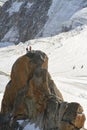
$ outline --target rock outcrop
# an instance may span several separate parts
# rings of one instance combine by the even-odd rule
[[[79,129],[78,130],[84,126],[85,119],[85,115],[83,114],[83,110],[82,106],[78,103],[72,102],[74,103],[69,103],[65,102],[61,93],[56,86],[50,75],[48,71],[48,58],[46,54],[44,52],[31,50],[33,51],[30,51],[26,54],[22,56],[16,61],[12,67],[11,75],[11,79],[7,85],[6,88],[3,98],[1,108],[1,113],[0,117],[3,121],[3,122],[1,121],[2,130],[9,130],[11,129],[16,130],[15,129],[16,125],[18,127],[22,127],[22,130],[23,130],[23,126],[20,126],[16,121],[20,119],[29,119],[28,123],[34,123],[37,128],[38,126],[40,130],[75,130]],[[3,127],[4,122],[7,122],[8,129]],[[11,119],[9,124],[8,121],[9,122],[10,117]],[[14,129],[13,128],[14,124],[15,125]]]
[[[56,87],[53,80],[52,80],[50,75],[48,71],[48,58],[45,53],[44,53],[40,51],[31,51],[26,54],[18,59],[14,64],[12,68],[11,75],[11,81],[7,84],[4,96],[2,103],[2,105],[1,112],[4,113],[12,112],[14,105],[13,107],[15,100],[16,96],[21,94],[16,94],[21,92],[18,91],[25,91],[24,94],[27,90],[26,96],[33,96],[33,92],[36,100],[37,98],[37,103],[39,99],[43,100],[42,99],[52,93],[53,94],[54,94],[61,98],[62,101],[63,99],[62,95]],[[43,95],[43,98],[41,99],[41,95]],[[21,110],[19,110],[19,111],[21,115]],[[20,109],[22,109],[21,107]],[[30,86],[32,87],[29,87]],[[17,113],[17,110],[16,111]]]

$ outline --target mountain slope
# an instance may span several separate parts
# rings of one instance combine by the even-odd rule
[[[34,1],[28,0],[20,0],[22,1],[17,0],[11,1],[13,0],[10,0],[6,2],[0,10],[0,41],[5,41],[3,42],[11,41],[9,42],[19,43],[20,41],[24,42],[30,39],[36,38],[39,37],[44,37],[56,35],[60,33],[61,32],[65,32],[75,28],[78,26],[81,26],[87,24],[87,1],[85,0],[79,0],[79,2],[75,0],[52,0],[43,0],[45,1],[39,0]]]
[[[83,10],[82,12],[83,8],[87,9],[86,6],[87,8],[87,1],[85,0],[86,1],[80,0],[79,2],[75,0],[54,0],[48,12],[49,19],[48,20],[46,24],[45,25],[43,33],[44,36],[55,35],[59,33],[59,32],[68,31],[77,27],[77,26],[81,26],[82,25],[87,24],[86,19],[85,15],[84,17],[85,12],[87,15],[87,11],[84,12]],[[81,22],[81,21],[83,17],[84,21]]]
[[[59,89],[62,93],[64,97],[65,101],[72,102],[76,102],[80,103],[83,107],[84,108],[84,112],[86,115],[87,118],[87,75],[87,52],[86,54],[87,48],[87,43],[86,45],[87,37],[87,27],[84,27],[83,30],[77,30],[65,33],[63,33],[60,35],[52,37],[47,38],[37,39],[29,41],[24,44],[20,44],[16,46],[11,46],[3,48],[0,48],[0,72],[4,72],[0,74],[0,98],[2,99],[4,88],[9,79],[8,75],[9,75],[11,68],[16,59],[20,56],[26,53],[26,51],[25,49],[27,45],[28,44],[32,46],[32,49],[37,50],[41,50],[45,52],[48,55],[49,59],[49,72],[51,73],[52,77],[56,83]],[[86,120],[85,127],[87,127],[87,122]],[[35,129],[34,125],[29,128],[33,127],[33,129]],[[82,66],[83,64],[83,68]]]
[[[42,0],[37,1],[39,0],[34,1],[28,0],[22,1],[24,0],[18,1],[16,0],[12,1],[10,0],[6,2],[1,9],[0,14],[0,33],[1,31],[0,36],[1,41],[9,41],[17,43],[20,41],[24,42],[25,41],[29,39],[31,39],[35,37],[43,27],[46,22],[48,17],[47,14],[49,8],[51,4],[52,0],[46,0],[42,1]]]

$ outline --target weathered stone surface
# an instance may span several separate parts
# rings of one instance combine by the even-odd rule
[[[40,51],[32,51],[34,50],[30,51],[26,54],[22,56],[16,61],[12,67],[11,75],[11,79],[7,85],[6,88],[3,98],[2,103],[1,110],[1,114],[3,114],[8,117],[9,113],[11,115],[13,120],[7,124],[10,128],[5,130],[8,130],[12,129],[18,119],[29,119],[29,123],[33,123],[41,129],[39,130],[78,130],[84,126],[85,119],[85,115],[83,113],[83,109],[81,105],[77,103],[70,103],[64,102],[63,97],[61,93],[57,88],[48,71],[48,58],[46,54]],[[4,117],[3,120],[5,120],[6,121]],[[19,125],[16,127],[20,127]],[[6,129],[1,129],[4,130]]]
[[[58,96],[63,100],[62,94],[60,92],[56,87],[56,86],[51,78],[50,74],[48,72],[48,58],[45,53],[44,53],[40,51],[31,51],[26,54],[18,59],[14,64],[12,68],[11,75],[11,81],[7,84],[4,96],[2,101],[2,105],[1,112],[5,113],[12,112],[14,103],[16,97],[18,92],[23,88],[30,89],[24,91],[28,91],[26,95],[31,96],[32,93],[34,97],[36,93],[37,101],[38,100],[39,100],[41,95],[45,95],[46,93],[48,94],[52,93]],[[25,109],[24,111],[20,104],[20,109],[18,113],[20,112],[20,115],[24,113],[25,113]],[[22,95],[23,96],[26,94]],[[17,111],[16,112],[17,114]]]
[[[59,129],[61,130],[65,129],[63,130],[69,130],[76,129],[74,130],[82,128],[82,126],[84,126],[85,119],[85,115],[81,113],[83,112],[83,110],[82,106],[80,104],[76,103],[72,102],[74,103],[62,103],[60,107],[59,114],[60,118],[59,116]]]
[[[16,0],[10,0],[6,2],[0,10],[0,41],[8,41],[17,43],[21,41],[22,42],[24,42],[30,39],[35,38],[35,37],[41,30],[45,24],[48,18],[47,13],[50,6],[52,2],[52,0],[34,0],[36,1],[32,0],[33,1],[29,0],[20,0],[22,1]],[[19,10],[14,9],[14,8],[18,8],[16,7],[12,8],[14,7],[13,6],[17,5],[15,4],[20,4],[21,2],[21,5]],[[13,11],[11,9],[13,8]]]

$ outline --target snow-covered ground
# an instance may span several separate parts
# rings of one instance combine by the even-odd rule
[[[24,44],[20,43],[19,45],[15,46],[14,45],[6,47],[1,47],[0,50],[0,102],[1,102],[3,95],[5,87],[10,78],[9,75],[10,77],[11,68],[16,59],[20,56],[26,53],[25,48],[26,48],[28,44],[32,46],[32,49],[37,50],[41,50],[45,52],[48,55],[49,59],[49,71],[51,74],[57,86],[63,94],[65,101],[72,102],[78,102],[83,106],[85,115],[86,115],[87,118],[87,26],[84,26],[82,30],[80,29],[79,28],[70,32],[60,34],[60,35],[52,37],[37,39],[29,41]],[[87,129],[87,122],[86,120],[85,126]],[[34,126],[32,126],[32,129],[34,129]]]

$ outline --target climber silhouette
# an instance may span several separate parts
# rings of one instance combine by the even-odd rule
[[[81,67],[82,70],[83,66],[83,64]]]
[[[32,50],[32,47],[31,46],[27,46],[26,51],[27,53]]]
[[[73,69],[75,69],[75,66],[73,66]]]

